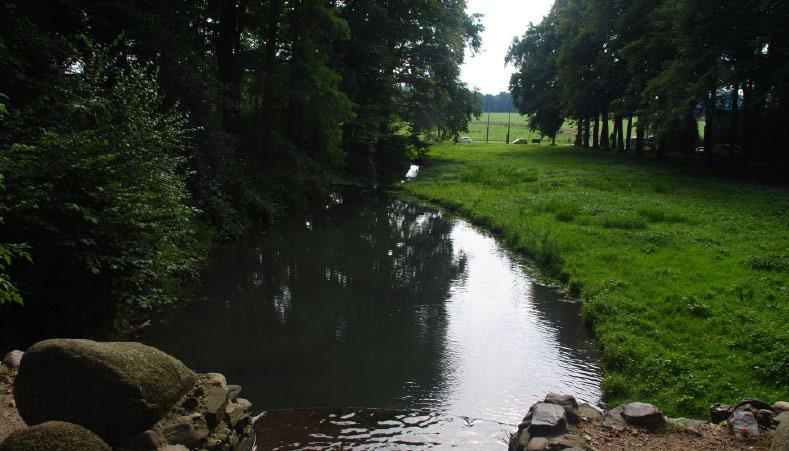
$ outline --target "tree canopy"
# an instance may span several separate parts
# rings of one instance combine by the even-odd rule
[[[533,127],[550,136],[559,118],[573,120],[579,125],[576,145],[623,151],[631,150],[630,128],[636,123],[635,153],[652,146],[661,158],[669,152],[689,153],[700,143],[697,121],[704,119],[703,133],[704,157],[711,164],[716,148],[729,149],[729,158],[768,164],[786,171],[788,164],[786,145],[789,131],[783,126],[789,119],[788,68],[789,36],[783,26],[789,15],[782,3],[771,0],[726,1],[710,3],[687,0],[557,0],[543,22],[529,25],[523,36],[514,40],[506,59],[517,67],[509,86],[521,114],[531,114]],[[609,135],[609,122],[613,123],[614,130]]]
[[[340,177],[372,185],[392,183],[404,175],[409,160],[427,149],[427,143],[459,135],[477,108],[475,95],[458,78],[466,50],[480,48],[480,18],[467,14],[464,0],[334,0],[186,0],[54,1],[0,1],[0,94],[0,186],[3,244],[0,249],[0,300],[4,319],[35,312],[78,329],[100,316],[111,317],[129,306],[156,306],[169,300],[179,281],[199,264],[201,249],[215,237],[232,236],[322,195],[332,178]]]

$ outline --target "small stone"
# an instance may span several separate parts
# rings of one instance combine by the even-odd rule
[[[226,410],[228,421],[231,427],[235,428],[237,427],[243,427],[243,424],[239,425],[244,419],[248,419],[249,415],[246,414],[247,408],[244,406],[236,403],[230,402],[227,405]]]
[[[525,449],[531,439],[531,435],[529,433],[527,429],[523,429],[517,436],[517,449],[521,449],[521,450]]]
[[[241,405],[248,411],[250,410],[253,404],[248,400],[244,398],[238,398],[234,401],[238,404]]]
[[[225,376],[220,373],[207,373],[206,376],[209,384],[214,386],[218,386],[224,389],[228,388]]]
[[[242,387],[239,385],[227,385],[228,395],[229,400],[231,401],[235,401],[239,397],[242,390]]]
[[[171,444],[180,444],[191,448],[198,447],[206,439],[209,434],[209,430],[205,420],[201,416],[195,417],[191,415],[176,418],[173,422],[164,427],[163,435],[167,442]]]
[[[547,450],[552,451],[556,450],[577,449],[585,449],[586,444],[581,442],[580,439],[575,438],[568,435],[564,435],[566,436],[557,437],[550,440],[546,448]]]
[[[630,424],[635,426],[644,427],[650,430],[656,430],[665,426],[665,418],[658,408],[648,403],[635,402],[623,405],[622,417]]]
[[[578,408],[578,412],[580,417],[591,421],[601,421],[603,417],[603,414],[592,406],[586,403],[581,403]]]
[[[734,406],[733,410],[737,410],[742,407],[749,406],[751,410],[755,411],[762,409],[771,409],[770,405],[757,399],[752,398],[748,398],[741,401]]]
[[[566,426],[567,422],[565,410],[562,406],[539,402],[531,407],[532,414],[528,431],[532,436],[539,437],[554,436],[566,433]]]
[[[541,451],[545,449],[548,445],[549,441],[546,437],[533,437],[528,443],[526,447],[526,451]]]
[[[740,439],[756,439],[759,437],[760,433],[757,421],[753,413],[746,409],[738,409],[728,418],[728,427],[730,432],[736,437]]]
[[[568,420],[572,423],[577,423],[579,420],[579,412],[578,410],[579,406],[575,398],[569,395],[564,395],[552,393],[549,393],[544,400],[546,403],[559,405],[565,408]]]
[[[677,430],[684,432],[688,432],[698,436],[702,435],[701,429],[708,427],[708,424],[702,421],[685,418],[667,418],[667,421]]]
[[[772,440],[771,451],[789,451],[789,421],[784,421],[779,424],[775,431],[775,433]],[[782,415],[787,413],[787,411],[783,411]]]
[[[157,451],[191,451],[186,446],[179,444],[175,445],[168,445],[158,448],[157,447]]]
[[[125,448],[145,450],[157,449],[161,446],[162,442],[161,436],[156,432],[152,430],[148,430],[131,438],[129,442],[123,447]]]
[[[778,401],[772,405],[772,410],[778,413],[783,412],[789,411],[789,402],[783,401]]]
[[[206,396],[206,401],[205,405],[206,409],[206,419],[210,427],[214,428],[219,422],[224,415],[228,399],[227,394],[228,394],[226,389],[219,386],[210,387]]]
[[[18,369],[20,365],[24,352],[19,350],[13,350],[5,355],[2,361],[3,365],[4,365],[10,369]]]
[[[712,423],[718,424],[726,420],[730,417],[734,410],[734,406],[732,405],[716,403],[710,406],[710,418]]]

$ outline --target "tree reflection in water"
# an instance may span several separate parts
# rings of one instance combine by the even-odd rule
[[[230,246],[217,259],[198,290],[207,301],[189,308],[167,324],[155,327],[145,339],[180,358],[201,372],[221,370],[244,387],[244,394],[260,408],[270,409],[321,406],[368,406],[394,408],[434,407],[446,385],[445,375],[451,370],[445,360],[447,318],[445,304],[451,287],[466,275],[465,255],[454,253],[451,237],[452,223],[442,218],[439,212],[387,197],[378,191],[349,190],[337,193],[322,211],[291,217],[286,223],[269,228],[262,236]]]

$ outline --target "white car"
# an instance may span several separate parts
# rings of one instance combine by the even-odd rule
[[[467,137],[460,137],[458,140],[459,143],[471,143],[473,142],[471,138],[466,136]]]

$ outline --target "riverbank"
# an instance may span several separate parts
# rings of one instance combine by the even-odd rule
[[[471,144],[437,146],[417,179],[403,186],[403,193],[450,208],[499,234],[507,246],[526,255],[585,301],[584,314],[592,322],[603,352],[601,362],[605,370],[603,388],[607,402],[614,404],[640,400],[659,405],[671,416],[704,417],[710,403],[720,401],[733,403],[743,398],[782,399],[789,397],[789,333],[780,320],[789,316],[789,264],[788,191],[782,187],[770,187],[695,173],[693,168],[680,168],[614,155],[561,147]]]

